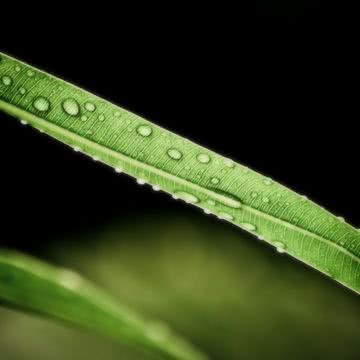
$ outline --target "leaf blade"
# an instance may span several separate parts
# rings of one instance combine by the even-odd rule
[[[312,202],[281,185],[239,164],[157,126],[140,117],[83,90],[2,54],[0,65],[0,76],[12,78],[12,84],[0,86],[0,109],[8,113],[26,120],[32,125],[65,143],[101,161],[138,179],[140,183],[146,182],[171,194],[220,217],[262,238],[279,249],[308,264],[355,291],[360,293],[360,234],[356,229]],[[44,99],[48,101],[48,108],[44,105],[36,107],[37,99]],[[29,86],[29,93],[19,95],[19,89]],[[16,66],[21,67],[20,75],[15,73]],[[29,79],[29,71],[33,74]]]
[[[158,322],[154,323],[146,322],[131,310],[117,303],[109,296],[75,273],[66,269],[60,269],[25,255],[0,248],[0,299],[13,306],[67,322],[102,334],[111,337],[120,342],[159,355],[163,358],[203,360],[207,358],[181,338],[174,334],[163,324]]]

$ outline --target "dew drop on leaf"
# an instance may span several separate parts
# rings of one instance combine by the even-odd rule
[[[84,106],[86,110],[90,112],[94,112],[96,110],[96,106],[92,103],[90,102],[86,102]]]
[[[26,73],[27,76],[29,77],[33,77],[34,76],[34,72],[32,70],[28,70]]]
[[[152,128],[150,126],[146,125],[141,125],[139,126],[138,126],[136,130],[138,134],[144,137],[148,137],[149,136],[152,134]]]
[[[201,153],[196,156],[196,159],[201,163],[206,164],[210,162],[210,158],[209,155],[205,154],[206,153]]]
[[[257,227],[254,225],[250,223],[246,222],[243,222],[239,224],[240,226],[249,231],[256,231]]]
[[[176,197],[180,198],[186,202],[189,203],[198,203],[199,201],[199,199],[194,195],[184,191],[175,191],[174,194]]]
[[[81,119],[83,122],[87,121],[88,117],[86,115],[83,115],[82,114]]]
[[[160,191],[160,187],[157,185],[153,185],[152,188],[154,191]]]
[[[7,76],[3,76],[2,79],[2,83],[6,86],[10,86],[12,84],[12,80],[11,77]]]
[[[21,95],[24,95],[26,93],[26,89],[24,87],[20,87],[19,90],[18,90]]]
[[[72,98],[67,98],[69,99],[64,100],[62,104],[62,107],[65,112],[69,115],[72,116],[76,116],[79,114],[80,110],[79,106],[76,100]]]
[[[229,221],[233,221],[234,219],[235,218],[231,215],[225,212],[219,212],[218,215],[220,219],[228,220]]]
[[[216,185],[219,184],[220,180],[220,179],[216,177],[212,177],[214,178],[210,178],[212,179],[210,180],[212,184]]]
[[[26,125],[29,123],[25,120],[20,120],[20,121],[22,125]]]
[[[43,112],[48,111],[50,107],[50,103],[49,102],[46,98],[42,97],[37,97],[34,101],[33,103],[33,107],[37,110],[41,112]]]
[[[168,150],[167,153],[169,157],[175,160],[180,160],[182,157],[182,153],[178,150],[174,148],[172,148]]]
[[[224,162],[225,166],[229,167],[230,168],[236,167],[235,166],[235,164],[233,160],[229,159],[225,159]]]
[[[263,197],[262,200],[264,203],[269,203],[270,201],[271,200],[267,197]]]
[[[268,178],[265,178],[263,181],[264,184],[268,186],[272,184],[273,183],[272,179]]]
[[[143,179],[140,178],[136,180],[139,185],[143,185],[147,182]]]
[[[276,241],[273,243],[276,248],[277,252],[281,253],[285,253],[286,251],[286,245],[283,243],[279,241]]]
[[[118,173],[122,173],[122,169],[120,167],[116,167],[118,168],[115,168],[115,172]]]
[[[105,119],[105,117],[102,113],[100,116],[99,114],[99,118],[98,116],[99,121],[104,121]]]
[[[258,193],[256,192],[251,192],[251,194],[250,194],[252,198],[256,198],[258,195]]]

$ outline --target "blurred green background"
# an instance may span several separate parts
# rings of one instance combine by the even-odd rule
[[[174,329],[185,336],[208,353],[212,359],[358,359],[358,328],[360,324],[360,309],[359,298],[348,290],[283,254],[279,254],[271,247],[249,235],[210,216],[205,217],[198,211],[187,211],[179,206],[180,210],[170,213],[130,212],[125,216],[89,230],[81,236],[58,238],[47,247],[43,246],[38,255],[56,264],[72,268],[109,291],[119,300],[151,318],[164,320]],[[120,359],[152,359],[136,351],[119,345],[93,334],[29,315],[1,308],[0,313],[0,348],[1,360]]]

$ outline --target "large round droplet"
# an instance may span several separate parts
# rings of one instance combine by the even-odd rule
[[[149,136],[152,134],[152,128],[150,126],[146,125],[141,125],[139,126],[138,126],[136,130],[138,134],[144,137],[148,137]]]
[[[69,115],[72,116],[76,116],[79,114],[80,110],[78,103],[75,99],[71,98],[67,98],[69,99],[64,100],[62,104],[62,107],[65,112]]]
[[[86,102],[84,106],[86,110],[90,112],[94,112],[96,110],[96,106],[92,103],[90,102]]]
[[[210,162],[210,158],[209,155],[205,154],[206,153],[201,153],[196,156],[196,159],[201,163],[206,164]]]
[[[3,76],[2,79],[2,83],[6,86],[10,86],[12,84],[12,80],[11,77],[7,76]]]
[[[50,103],[49,102],[46,98],[42,97],[38,97],[34,100],[33,104],[34,108],[39,111],[42,112],[48,111],[50,107]]]
[[[174,193],[175,197],[179,198],[183,200],[188,203],[198,203],[199,201],[199,199],[194,195],[184,191],[175,191]]]
[[[175,160],[178,160],[182,158],[182,153],[178,150],[174,148],[172,148],[168,150],[167,153],[169,157]]]
[[[26,73],[28,77],[33,77],[34,76],[34,72],[32,70],[28,70]]]
[[[240,226],[249,231],[256,231],[257,227],[254,225],[250,223],[246,222],[243,222],[239,224]]]
[[[20,87],[19,90],[18,90],[21,95],[24,95],[26,93],[26,89],[24,87]]]

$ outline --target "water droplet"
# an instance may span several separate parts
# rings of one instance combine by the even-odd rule
[[[339,221],[340,219],[341,222],[345,222],[345,221],[344,217],[339,216],[337,217]]]
[[[27,76],[29,77],[33,77],[34,76],[34,72],[32,70],[28,70],[26,73]]]
[[[270,201],[271,200],[267,197],[263,197],[262,200],[264,203],[269,203]]]
[[[104,121],[105,119],[105,117],[102,113],[100,116],[99,114],[99,118],[98,116],[99,121]]]
[[[242,207],[242,204],[240,200],[235,196],[229,193],[222,191],[218,189],[212,189],[213,192],[216,193],[222,197],[217,198],[217,201],[229,207],[238,209]]]
[[[21,67],[18,65],[15,66],[15,71],[18,72],[22,71],[21,70]]]
[[[176,197],[180,198],[186,202],[189,203],[198,203],[199,201],[199,199],[194,195],[184,191],[175,191],[174,194]]]
[[[118,111],[117,110],[114,114],[114,116],[118,118],[121,117],[121,113]]]
[[[225,159],[224,162],[225,166],[229,167],[230,168],[234,168],[235,166],[235,164],[233,160],[229,159]]]
[[[115,167],[115,172],[118,173],[122,173],[123,169],[122,171],[122,168],[118,167],[116,169]]]
[[[84,105],[85,109],[90,112],[94,112],[96,110],[96,106],[92,103],[90,102],[86,102]]]
[[[46,98],[42,97],[38,97],[34,100],[33,104],[34,108],[39,111],[42,112],[48,111],[50,107],[50,103],[49,102]]]
[[[88,117],[86,115],[83,115],[82,114],[81,119],[83,122],[87,121]]]
[[[183,168],[186,170],[190,170],[192,168],[188,165],[187,165]]]
[[[220,180],[220,179],[216,177],[212,177],[214,178],[210,178],[212,179],[210,180],[212,184],[216,185],[219,184]]]
[[[62,107],[65,112],[69,115],[72,116],[76,116],[79,114],[80,110],[78,103],[75,99],[71,98],[67,98],[69,99],[64,100],[62,104]]]
[[[201,153],[196,156],[196,159],[201,163],[206,164],[210,162],[210,158],[209,155],[205,154],[206,153]]]
[[[23,125],[27,125],[28,123],[28,122],[24,120],[20,120],[21,124]]]
[[[264,184],[268,186],[272,184],[273,182],[271,178],[265,178],[263,181]]]
[[[75,146],[74,148],[73,146],[73,150],[76,152],[79,152],[81,149],[79,147]]]
[[[18,90],[21,95],[24,95],[26,93],[26,89],[24,87],[20,87],[19,90]]]
[[[160,187],[157,185],[153,185],[152,187],[154,191],[160,191]]]
[[[138,134],[144,137],[148,137],[149,136],[152,134],[152,128],[150,126],[146,125],[141,125],[139,126],[138,126],[136,130]]]
[[[2,79],[2,83],[6,86],[10,86],[12,83],[12,79],[8,76],[3,76]]]
[[[211,211],[207,209],[203,209],[204,213],[207,214],[211,214]]]
[[[178,150],[174,148],[172,148],[168,150],[167,153],[169,157],[175,160],[178,160],[182,158],[182,153]]]
[[[96,162],[99,161],[99,158],[95,156],[91,158]]]
[[[273,243],[276,248],[276,250],[280,253],[285,253],[286,251],[286,245],[283,243],[279,241],[276,241]]]
[[[234,219],[235,218],[231,215],[225,212],[219,212],[218,215],[220,219],[228,220],[229,221],[233,221]]]
[[[251,192],[250,196],[253,198],[256,198],[258,195],[258,193],[256,192]]]
[[[249,231],[256,231],[257,227],[254,225],[250,223],[246,222],[243,222],[239,224],[240,226]]]
[[[147,182],[143,179],[140,179],[140,178],[136,180],[139,185],[143,185]]]

